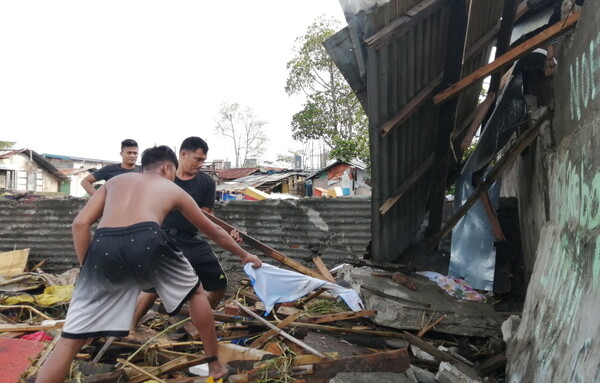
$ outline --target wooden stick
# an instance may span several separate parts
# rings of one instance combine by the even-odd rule
[[[363,310],[359,311],[353,311],[331,314],[321,315],[309,317],[304,322],[317,324],[324,323],[335,322],[343,320],[347,320],[373,316],[377,314],[377,310]]]
[[[115,341],[116,337],[112,336],[108,338],[103,346],[98,353],[94,358],[92,361],[92,362],[97,363],[105,353],[114,341]]]
[[[127,360],[118,357],[117,362],[127,366],[137,371],[150,378],[155,380],[160,383],[167,383],[164,381],[143,369],[130,362]]]
[[[278,335],[276,331],[271,329],[263,334],[247,347],[254,348],[259,348],[276,335]],[[282,329],[286,327],[297,319],[304,314],[302,312],[298,312],[289,316],[280,322],[276,326],[277,328]]]
[[[13,324],[4,325],[0,324],[0,332],[34,332],[46,330],[58,329],[63,327],[64,322],[60,321],[49,325],[35,325],[21,324],[17,324],[11,325]]]
[[[185,323],[191,320],[189,317],[185,319],[166,328],[161,332],[157,334],[151,338],[146,342],[137,350],[128,357],[127,361],[131,360],[140,352],[151,342],[155,339],[164,334],[170,330],[184,324]]]
[[[50,344],[48,344],[36,362],[34,366],[30,367],[27,373],[26,378],[31,377],[36,375],[39,369],[47,358],[50,353],[55,347],[60,337],[61,330],[60,329]]]
[[[322,278],[320,279],[325,279],[332,283],[336,284],[336,282],[334,278],[331,274],[320,256],[316,256],[312,258],[312,259],[320,273],[322,274]]]
[[[575,27],[582,11],[578,11],[568,16],[565,20],[560,21],[504,54],[492,62],[484,66],[455,83],[443,91],[434,96],[433,100],[436,105],[441,104],[456,96],[468,86],[483,78],[500,70],[506,65],[515,61],[552,39]]]
[[[33,266],[29,271],[30,272],[32,272],[36,270],[42,266],[46,263],[46,260],[42,260],[42,261]]]
[[[279,335],[280,335],[296,344],[300,346],[306,350],[320,357],[325,358],[326,356],[304,343],[283,331],[253,312],[235,300],[234,303],[238,305],[241,309],[273,330]]]
[[[482,103],[477,106],[476,110],[476,114],[465,135],[461,143],[460,149],[464,151],[470,146],[473,139],[476,133],[486,116],[496,97],[496,93],[490,92]]]
[[[421,338],[423,336],[437,325],[447,318],[447,315],[443,315],[431,324],[426,326],[419,331],[417,335],[417,337]]]
[[[278,251],[264,244],[250,236],[238,230],[231,225],[211,214],[203,211],[206,216],[214,223],[226,230],[228,232],[235,230],[239,231],[241,237],[246,244],[260,251],[265,255],[274,259],[300,273],[322,280],[326,280],[322,275],[290,258],[284,255]]]
[[[47,320],[53,320],[53,318],[48,316],[35,308],[31,306],[25,305],[0,305],[0,312],[4,309],[14,309],[18,308],[23,309],[27,309],[35,313],[41,317]]]

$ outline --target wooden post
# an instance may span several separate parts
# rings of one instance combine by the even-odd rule
[[[426,231],[426,235],[439,231],[442,224],[442,215],[445,202],[447,171],[451,140],[451,134],[454,129],[455,124],[458,101],[453,99],[453,102],[445,103],[440,109],[439,121],[435,147],[435,156],[433,165],[432,182],[429,194],[429,223]],[[456,83],[460,78],[461,73],[467,22],[466,8],[464,0],[450,0],[450,19],[446,43],[446,52],[442,85]]]

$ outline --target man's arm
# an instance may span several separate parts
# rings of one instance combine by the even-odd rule
[[[240,247],[228,233],[220,227],[210,221],[192,198],[185,192],[182,189],[177,200],[180,210],[186,219],[207,235],[208,237],[224,249],[239,256],[243,264],[252,262],[255,268],[261,267],[262,262],[257,256],[249,253]]]
[[[91,235],[90,231],[91,227],[102,215],[106,197],[106,187],[104,185],[98,189],[79,213],[73,222],[72,227],[73,242],[78,260],[82,264],[91,241]]]
[[[90,174],[84,178],[81,182],[81,185],[83,188],[88,194],[88,195],[93,196],[96,190],[94,188],[92,184],[97,181],[94,175]]]

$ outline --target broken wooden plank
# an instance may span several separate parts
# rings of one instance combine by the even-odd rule
[[[410,343],[429,354],[435,358],[439,361],[443,361],[450,362],[454,364],[464,364],[463,362],[456,358],[448,352],[442,351],[430,344],[424,340],[408,332],[404,331],[405,339]]]
[[[560,21],[509,51],[492,62],[484,66],[458,81],[443,91],[434,96],[433,100],[436,105],[442,104],[450,99],[455,97],[467,87],[475,82],[492,74],[500,70],[506,65],[515,61],[537,48],[543,44],[575,27],[580,17],[581,11],[577,11],[570,15],[565,19]]]
[[[548,108],[544,108],[534,125],[522,134],[506,152],[504,156],[500,159],[482,184],[478,186],[469,198],[447,222],[441,230],[425,239],[428,249],[432,249],[436,247],[438,243],[450,233],[452,229],[468,211],[479,199],[482,193],[488,189],[500,176],[518,157],[522,151],[529,146],[538,135],[542,124],[546,119],[549,114]]]
[[[272,338],[278,334],[276,331],[271,329],[263,334],[248,346],[251,348],[259,348],[265,343]],[[302,312],[298,312],[289,316],[277,324],[276,327],[279,329],[283,329],[300,317],[304,314]]]
[[[318,279],[325,280],[322,275],[292,259],[286,256],[280,252],[264,244],[250,236],[238,230],[231,225],[211,214],[203,211],[206,216],[214,223],[226,230],[228,233],[234,230],[239,231],[241,237],[246,244],[260,251],[265,255],[274,259],[298,272]]]
[[[506,240],[504,235],[498,219],[492,205],[492,202],[486,190],[481,195],[481,199],[484,209],[489,220],[497,242]],[[473,174],[473,186],[478,187],[482,182],[481,176],[478,174]]]
[[[379,210],[382,215],[386,214],[402,197],[405,193],[411,189],[430,169],[433,163],[434,159],[434,155],[432,154],[424,161],[423,161],[419,167],[398,187],[380,208]]]
[[[336,282],[334,278],[331,274],[320,256],[316,256],[312,258],[312,259],[320,273],[321,273],[323,278],[324,278],[330,282],[336,284]]]
[[[410,367],[410,363],[407,349],[396,350],[357,356],[335,360],[329,360],[313,364],[314,371],[309,378],[321,379],[332,378],[340,372],[402,372],[406,370]]]
[[[300,346],[308,351],[313,353],[324,358],[325,356],[321,353],[297,339],[278,328],[258,315],[254,313],[238,302],[234,301],[240,308],[253,317],[263,323],[276,332],[280,335],[296,344]]]
[[[192,366],[208,363],[217,360],[217,356],[207,356],[199,357],[195,355],[188,354],[187,356],[182,356],[166,363],[160,366],[144,369],[145,375],[141,374],[137,376],[129,378],[128,383],[141,383],[147,380],[147,374],[158,376],[188,368]]]
[[[485,99],[482,103],[477,106],[476,111],[474,118],[471,123],[463,138],[461,143],[460,148],[463,152],[471,145],[472,141],[490,108],[494,103],[497,94],[493,92],[489,92]]]
[[[353,311],[340,313],[311,316],[304,319],[299,322],[313,323],[315,324],[333,322],[344,320],[356,319],[360,318],[373,316],[377,314],[377,310],[363,310],[359,311]]]
[[[46,325],[39,325],[17,324],[0,324],[0,332],[33,332],[50,330],[62,328],[64,324],[64,321],[50,321],[53,322]]]
[[[367,46],[377,49],[381,49],[391,42],[392,40],[400,37],[409,31],[417,24],[440,9],[447,4],[447,0],[425,0],[409,10],[407,13],[392,21],[371,36],[365,39],[364,42]]]
[[[418,109],[418,108],[431,99],[431,97],[436,91],[442,80],[442,75],[440,74],[435,78],[419,92],[389,120],[382,125],[381,130],[382,136],[387,136],[393,128],[399,126],[411,117]]]
[[[432,329],[438,324],[440,323],[448,317],[445,314],[432,323],[426,326],[417,333],[417,337],[421,338],[422,337],[428,332]]]
[[[112,337],[112,336],[107,338],[103,346],[93,359],[92,362],[97,363],[102,357],[111,345],[116,339],[116,337]]]
[[[143,369],[143,368],[139,367],[125,359],[117,358],[117,362],[135,370],[142,374],[143,378],[144,376],[144,381],[149,379],[146,378],[149,378],[153,379],[159,383],[165,383],[165,381],[160,379],[152,374]]]

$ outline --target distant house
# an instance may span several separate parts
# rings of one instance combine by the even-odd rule
[[[0,188],[9,191],[13,191],[39,193],[53,193],[60,192],[62,185],[69,181],[69,178],[43,157],[36,152],[30,149],[9,149],[0,151]]]
[[[45,153],[41,155],[54,166],[59,169],[85,169],[83,168],[92,169],[98,169],[107,165],[116,164],[120,163],[120,161],[109,161],[105,160],[70,156],[51,154]]]
[[[358,161],[346,162],[337,159],[335,162],[316,172],[306,179],[312,183],[312,189],[309,195],[318,196],[326,196],[371,195],[371,179],[370,175],[366,170],[366,166]]]
[[[71,196],[80,197],[86,196],[88,192],[86,192],[81,185],[81,181],[90,174],[94,172],[97,168],[82,168],[78,169],[59,169],[59,171],[68,177],[69,181],[65,182],[60,191]]]

